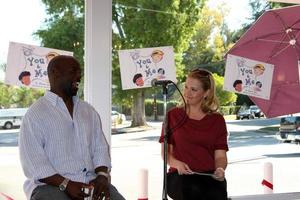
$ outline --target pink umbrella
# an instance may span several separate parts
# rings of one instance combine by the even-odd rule
[[[273,117],[300,112],[300,85],[299,81],[300,55],[300,6],[293,6],[284,8],[271,10],[265,12],[250,28],[233,47],[226,53],[267,63],[273,64],[274,68],[271,88],[270,99],[268,100],[251,96],[250,97],[253,102],[260,107],[267,117]]]

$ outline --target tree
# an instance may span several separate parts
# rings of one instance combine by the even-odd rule
[[[236,101],[237,97],[236,93],[230,92],[223,90],[224,81],[224,77],[217,75],[219,74],[214,73],[213,76],[215,81],[216,89],[216,94],[219,100],[221,106],[229,105],[234,102]]]
[[[175,54],[176,70],[178,78],[181,79],[184,73],[182,64],[181,64],[183,52],[187,49],[189,42],[188,42],[195,32],[195,26],[199,18],[199,12],[204,4],[205,0],[187,0],[183,1],[177,0],[159,0],[155,1],[141,0],[120,0],[113,3],[113,19],[115,27],[113,38],[113,82],[115,78],[119,79],[119,68],[117,60],[117,50],[122,49],[127,49],[151,47],[164,46],[173,46]],[[121,91],[121,85],[118,81],[114,88],[113,96],[119,101],[123,101],[124,97],[128,100],[132,99],[132,126],[136,126],[145,125],[145,110],[144,101],[146,89],[129,90],[125,93]]]
[[[0,108],[9,108],[11,104],[11,101],[10,100],[12,99],[13,91],[12,87],[6,86],[4,83],[0,82],[0,92],[1,96],[0,101]]]
[[[0,92],[1,96],[0,101],[0,108],[20,107],[28,107],[40,97],[44,94],[44,90],[40,89],[41,90],[36,89],[32,89],[23,87],[18,87],[6,85],[4,83],[0,82]]]
[[[144,101],[146,89],[121,91],[120,74],[117,51],[121,49],[126,49],[150,47],[163,46],[173,46],[175,53],[175,59],[178,79],[181,80],[184,75],[184,66],[182,63],[182,58],[183,52],[189,47],[189,41],[195,32],[196,24],[200,17],[200,11],[207,0],[187,0],[183,1],[177,0],[158,0],[154,1],[142,0],[115,0],[112,7],[113,21],[113,35],[112,64],[113,74],[112,78],[113,86],[113,103],[132,104],[132,126],[136,126],[145,125],[145,120]],[[44,46],[74,51],[79,60],[83,58],[83,1],[77,0],[59,0],[55,1],[47,0],[43,0],[49,17],[45,22],[47,27],[36,32],[36,35],[41,38]]]
[[[229,30],[227,25],[224,20],[228,12],[226,6],[222,5],[216,10],[213,10],[205,6],[201,11],[201,17],[197,25],[197,31],[190,43],[189,49],[184,53],[184,63],[186,66],[186,70],[190,71],[192,69],[198,67],[204,68],[214,72],[214,76],[216,84],[217,95],[221,105],[227,105],[236,101],[236,96],[234,93],[225,91],[223,89],[224,78],[223,77],[225,69],[224,55],[230,48],[233,44],[232,39],[233,32]]]
[[[48,0],[41,0],[46,6],[46,11],[49,18],[45,20],[45,28],[41,29],[34,33],[34,35],[41,39],[41,45],[50,48],[62,49],[68,51],[74,52],[74,56],[78,59],[83,69],[84,67],[84,60],[83,62],[84,51],[84,1],[78,0],[58,0],[54,1]],[[80,84],[79,95],[82,99],[83,95],[83,86],[84,85]]]
[[[210,37],[215,27],[219,24],[216,20],[218,14],[215,10],[210,10],[206,5],[201,11],[201,17],[198,21],[196,27],[197,30],[195,34],[191,39],[190,44],[189,42],[189,47],[184,53],[184,57],[183,62],[186,67],[187,72],[188,71],[198,66],[201,66],[202,64],[206,64],[210,62],[214,54],[212,48],[208,45],[210,41]]]
[[[186,65],[186,69],[189,70],[198,67],[204,68],[223,76],[225,69],[224,55],[230,48],[233,44],[232,39],[234,32],[230,31],[224,19],[228,12],[228,8],[224,5],[220,5],[217,9],[211,9],[205,6],[201,11],[201,17],[199,20],[196,34],[195,34],[190,43],[189,49],[184,53],[184,64]]]

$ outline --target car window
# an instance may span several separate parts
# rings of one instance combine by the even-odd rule
[[[118,115],[119,113],[115,111],[112,111],[111,114],[114,115]]]
[[[250,109],[253,110],[261,110],[257,107],[259,106],[250,106]]]
[[[281,124],[287,124],[285,125],[290,124],[294,124],[296,121],[296,117],[283,117],[285,118],[281,118]]]

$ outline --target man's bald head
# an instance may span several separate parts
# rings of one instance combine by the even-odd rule
[[[80,66],[79,62],[72,56],[63,55],[59,55],[53,58],[52,58],[48,65],[47,71],[49,79],[53,76],[54,70],[59,70],[59,71],[65,67],[67,65],[75,65]]]
[[[81,77],[80,63],[73,57],[64,55],[60,55],[55,57],[49,62],[47,70],[50,86],[50,90],[60,96],[72,96],[76,95]]]

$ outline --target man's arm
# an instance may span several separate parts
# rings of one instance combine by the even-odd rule
[[[23,170],[26,177],[33,180],[38,180],[44,183],[58,187],[66,178],[60,175],[53,167],[48,159],[44,147],[44,138],[42,134],[44,132],[40,128],[30,116],[24,116],[20,132],[19,141],[19,146],[20,158]],[[80,189],[88,184],[69,181],[65,191],[72,197],[78,198],[77,197],[81,198],[86,196]]]
[[[53,167],[49,161],[44,149],[44,138],[42,134],[42,131],[38,125],[34,123],[34,119],[31,119],[30,116],[25,116],[22,121],[22,125],[20,130],[19,143],[19,147],[20,159],[23,170],[26,177],[30,179],[37,180],[52,176],[53,175],[58,173]]]
[[[57,187],[63,182],[65,178],[62,176],[58,174],[56,174],[54,175],[46,178],[40,179],[39,180],[39,181],[45,183],[49,185],[57,186]]]
[[[110,170],[111,166],[110,147],[105,137],[104,133],[102,129],[102,125],[100,117],[96,111],[94,113],[94,128],[95,132],[94,132],[92,148],[93,155],[92,155],[95,168],[96,170],[98,167],[107,167],[108,170],[109,168]],[[103,169],[101,168],[98,170]]]
[[[93,161],[95,168],[95,174],[97,175],[95,179],[90,182],[94,187],[94,189],[93,198],[97,199],[101,199],[105,196],[107,198],[111,197],[110,196],[109,190],[110,176],[109,172],[111,167],[110,148],[108,143],[105,137],[102,129],[102,125],[100,117],[96,111],[94,113],[94,118],[95,122],[94,123],[95,127],[94,128],[95,132],[94,133],[93,148],[92,152],[93,152],[92,158],[93,156]]]

